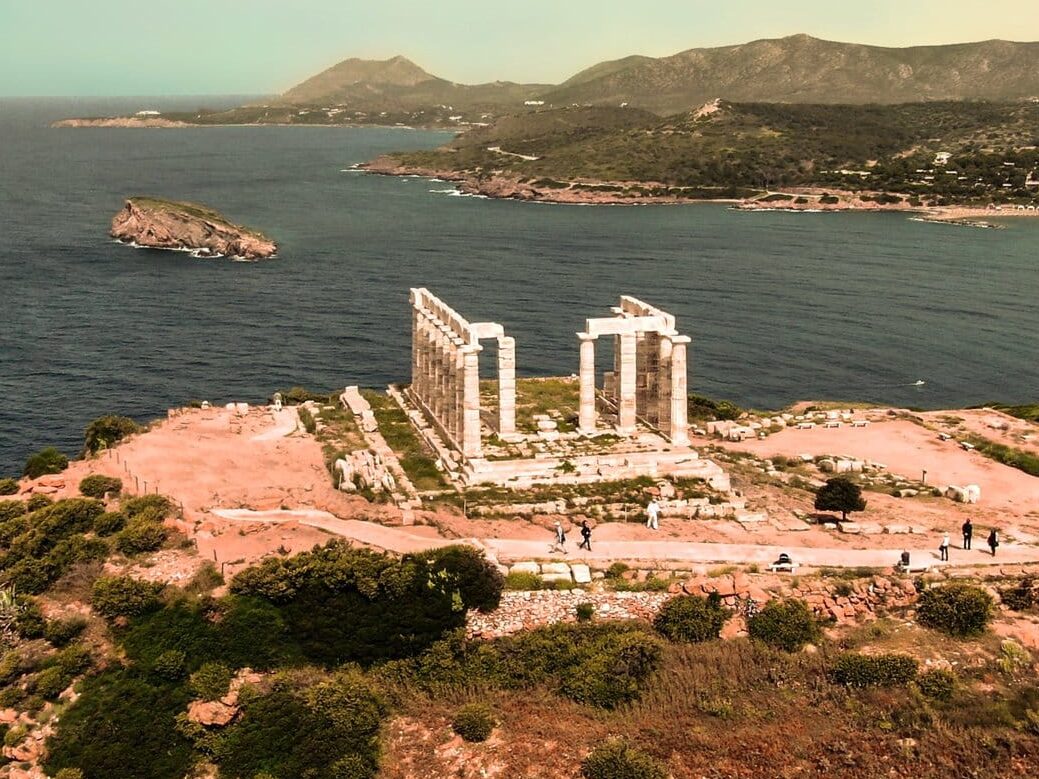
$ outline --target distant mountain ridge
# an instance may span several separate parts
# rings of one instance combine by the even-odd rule
[[[283,93],[280,102],[293,105],[347,104],[364,109],[403,110],[445,103],[463,109],[514,110],[528,100],[542,101],[546,106],[630,104],[664,115],[689,110],[713,98],[737,101],[810,103],[897,103],[936,100],[1020,100],[1039,96],[1039,44],[994,40],[970,43],[894,48],[828,41],[802,34],[723,47],[697,48],[658,58],[636,55],[592,65],[557,86],[500,82],[477,85],[458,84],[436,77],[402,56],[382,61],[347,59]]]

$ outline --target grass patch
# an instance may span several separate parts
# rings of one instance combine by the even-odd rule
[[[401,466],[417,490],[424,491],[441,489],[447,486],[445,479],[437,468],[433,457],[414,429],[406,414],[391,397],[371,390],[363,390],[362,394],[371,406],[379,427],[379,431],[390,447],[398,456]]]
[[[978,452],[991,459],[1022,471],[1032,476],[1039,477],[1039,456],[1019,449],[995,442],[978,435],[969,435],[966,440],[974,446]]]

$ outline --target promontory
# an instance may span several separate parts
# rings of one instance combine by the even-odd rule
[[[199,257],[225,257],[250,260],[269,258],[277,252],[277,246],[273,241],[257,231],[235,224],[213,209],[199,204],[148,197],[130,197],[112,220],[110,235],[124,243],[144,248],[188,251]]]

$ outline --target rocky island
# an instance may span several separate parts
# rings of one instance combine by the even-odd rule
[[[276,244],[261,233],[233,223],[219,213],[203,205],[149,197],[131,197],[112,219],[110,235],[120,241],[137,247],[191,252],[195,257],[228,257],[233,259],[254,260],[272,257],[277,251]]]

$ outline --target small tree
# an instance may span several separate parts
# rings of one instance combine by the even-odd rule
[[[654,628],[667,638],[673,641],[696,643],[717,639],[729,613],[721,604],[702,597],[687,595],[680,595],[666,602],[654,620]]]
[[[54,447],[47,447],[29,456],[24,469],[23,475],[29,478],[37,478],[42,475],[59,473],[65,470],[68,466],[69,461],[67,456]]]
[[[842,516],[842,521],[846,521],[848,512],[861,511],[866,508],[866,502],[862,497],[861,487],[845,477],[836,477],[828,480],[817,492],[814,506],[817,511],[840,511]]]
[[[93,454],[111,447],[127,436],[139,431],[140,427],[134,420],[121,416],[110,415],[94,419],[84,430],[84,454]]]

